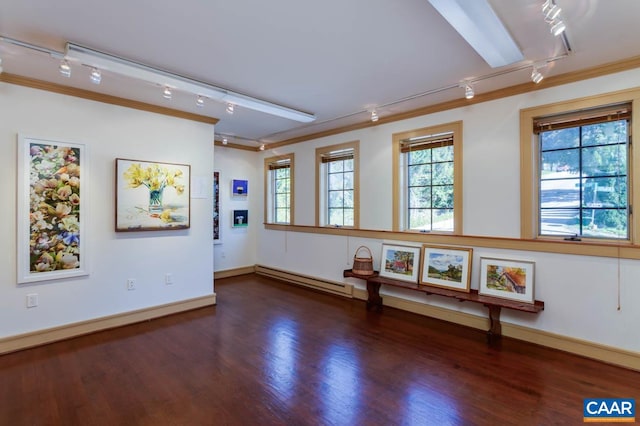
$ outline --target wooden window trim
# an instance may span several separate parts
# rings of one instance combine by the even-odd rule
[[[264,176],[263,180],[264,184],[264,222],[267,223],[287,226],[295,224],[294,218],[295,195],[295,157],[294,153],[290,153],[264,159]],[[290,220],[288,224],[274,222],[272,217],[270,221],[269,208],[269,198],[271,195],[269,189],[270,178],[269,175],[270,171],[280,168],[277,163],[288,159],[288,167],[290,170]]]
[[[401,183],[400,176],[400,157],[404,148],[402,142],[408,139],[415,138],[426,135],[444,135],[450,133],[452,134],[454,150],[454,228],[453,232],[432,231],[429,233],[441,233],[449,235],[462,235],[463,231],[463,225],[462,221],[463,213],[463,166],[462,162],[463,138],[463,122],[459,121],[392,134],[392,171],[393,199],[392,206],[393,210],[392,217],[393,219],[392,228],[394,232],[407,232],[414,233],[420,231],[406,230],[400,230],[401,219],[401,215],[405,213],[400,211],[401,207],[401,195],[403,188],[400,188]],[[436,143],[446,143],[437,137],[433,138]]]
[[[324,195],[321,192],[322,187],[321,183],[322,175],[322,164],[331,161],[332,157],[329,153],[351,149],[354,162],[354,227],[344,227],[349,228],[359,229],[359,197],[359,140],[339,144],[316,148],[316,172],[315,181],[316,189],[315,193],[316,197],[315,202],[316,203],[315,226],[330,226],[329,224],[321,225],[321,218],[323,214],[321,211],[322,204],[321,200]],[[336,160],[348,158],[343,155],[335,158]]]
[[[521,225],[521,238],[528,240],[543,240],[551,242],[566,243],[562,237],[546,236],[538,236],[538,184],[540,179],[537,160],[538,156],[538,137],[533,131],[535,121],[541,117],[558,116],[565,114],[570,117],[574,112],[593,110],[603,106],[630,103],[632,107],[631,115],[630,138],[639,130],[640,122],[640,89],[631,89],[534,107],[520,110],[520,157],[521,181],[520,185]],[[634,176],[640,169],[640,155],[631,143],[629,157],[629,169],[628,173],[630,202],[630,206],[640,202],[640,185],[634,185]],[[619,246],[630,245],[637,245],[640,241],[639,224],[635,214],[631,214],[629,222],[629,240],[605,240],[600,243]],[[576,241],[577,244],[583,244],[590,239],[583,241]]]

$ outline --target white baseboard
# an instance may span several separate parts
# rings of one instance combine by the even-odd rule
[[[196,298],[138,310],[80,322],[18,335],[0,339],[0,354],[3,354],[46,344],[79,336],[148,320],[216,304],[216,294]]]

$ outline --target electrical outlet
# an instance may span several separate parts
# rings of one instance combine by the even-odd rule
[[[26,298],[26,302],[27,308],[31,308],[39,306],[38,305],[38,294],[36,293],[30,293],[32,294],[27,294]]]
[[[168,285],[172,285],[173,283],[173,278],[171,273],[166,273],[165,276],[165,284]]]
[[[136,280],[132,278],[128,278],[130,279],[127,279],[127,290],[132,291],[130,290],[135,290],[136,286]]]

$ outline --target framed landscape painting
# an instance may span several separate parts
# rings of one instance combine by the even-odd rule
[[[470,292],[470,285],[472,254],[472,248],[454,248],[439,246],[434,246],[424,245],[422,248],[422,257],[423,261],[420,284],[422,284],[445,288],[466,292]]]
[[[168,230],[186,229],[190,227],[190,165],[124,159],[116,158],[116,232],[139,231]]]
[[[418,247],[383,244],[382,249],[381,262],[379,276],[401,280],[415,282],[417,283],[418,277],[420,250]]]
[[[88,216],[87,185],[88,173],[86,147],[80,144],[40,139],[19,135],[18,139],[17,242],[18,282],[23,283],[88,275],[86,248],[88,239],[85,224]]]
[[[480,285],[479,292],[480,294],[504,298],[529,303],[534,303],[534,262],[491,258],[483,258],[480,259]]]

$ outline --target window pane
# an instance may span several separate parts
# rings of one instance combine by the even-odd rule
[[[344,226],[354,226],[354,209],[344,209],[344,220],[342,224]]]
[[[353,191],[346,191],[343,193],[343,197],[344,207],[347,208],[354,208],[354,204]]]
[[[627,202],[627,197],[626,178],[595,178],[585,179],[583,194],[583,200],[582,205],[586,207],[596,208],[607,207],[626,208]]]
[[[328,200],[328,205],[330,209],[333,208],[339,208],[343,207],[344,204],[343,199],[343,191],[331,191],[327,194],[329,195]]]
[[[583,216],[583,235],[601,238],[628,238],[628,225],[627,221],[628,216],[626,210],[610,209],[585,209]]]
[[[440,147],[432,149],[433,162],[453,162],[454,159],[453,154],[454,153],[452,144],[451,146]]]
[[[431,149],[420,149],[422,150],[408,152],[407,155],[408,164],[420,164],[431,163]]]
[[[344,160],[343,169],[345,172],[354,170],[354,160],[352,159],[348,159],[350,160]]]
[[[433,185],[449,184],[453,184],[453,163],[449,162],[445,163],[437,163],[433,165]]]
[[[579,149],[569,149],[567,150],[543,152],[541,156],[541,174],[542,178],[547,178],[560,177],[558,176],[550,175],[550,173],[568,173],[566,172],[576,173],[579,169]]]
[[[554,149],[578,147],[580,143],[580,135],[578,127],[574,128],[570,128],[540,133],[541,149],[543,151]]]
[[[341,208],[337,209],[333,208],[329,208],[328,212],[329,214],[329,220],[328,224],[333,225],[338,225],[342,226],[344,225],[343,220],[343,209]]]
[[[627,141],[627,124],[626,120],[620,120],[616,121],[582,126],[582,145],[585,146],[597,145],[614,144]]]
[[[336,173],[338,174],[330,174],[329,177],[329,188],[327,188],[331,191],[336,190],[342,190],[344,187],[344,181],[343,176],[345,176],[341,173]]]
[[[408,168],[409,178],[409,186],[423,186],[431,184],[431,165],[429,164],[423,165],[411,166]]]
[[[436,208],[446,208],[453,209],[453,185],[446,185],[444,186],[436,186],[432,187],[433,207]]]
[[[607,145],[603,146],[586,148],[582,150],[582,158],[583,174],[587,176],[618,175],[627,175],[626,145]]]
[[[343,174],[343,181],[344,189],[346,190],[350,190],[354,189],[354,173],[352,172],[348,172]]]
[[[431,230],[431,209],[410,209],[408,217],[409,224],[408,228],[416,230]]]
[[[453,209],[438,209],[433,211],[433,220],[432,229],[442,231],[453,231],[454,227],[453,214]]]
[[[328,164],[328,171],[329,173],[333,173],[342,172],[344,163],[341,159],[340,161],[330,161]]]
[[[277,209],[276,212],[276,222],[281,223],[289,223],[290,219],[289,218],[289,209]]]
[[[276,179],[284,179],[289,177],[290,168],[279,168],[281,169],[275,169]]]
[[[415,188],[409,188],[408,202],[409,208],[427,208],[431,207],[431,187],[417,187]]]
[[[540,233],[543,235],[563,235],[567,236],[576,235],[580,235],[580,211],[577,209],[542,209],[541,214]]]
[[[278,193],[288,193],[289,191],[289,186],[290,182],[288,178],[284,180],[276,180],[275,183],[275,192]]]
[[[289,207],[289,205],[290,197],[286,194],[278,194],[275,199],[276,201],[276,208],[280,208]]]
[[[556,208],[579,207],[580,201],[580,179],[571,178],[573,179],[554,179],[541,181],[540,186],[540,208]]]

